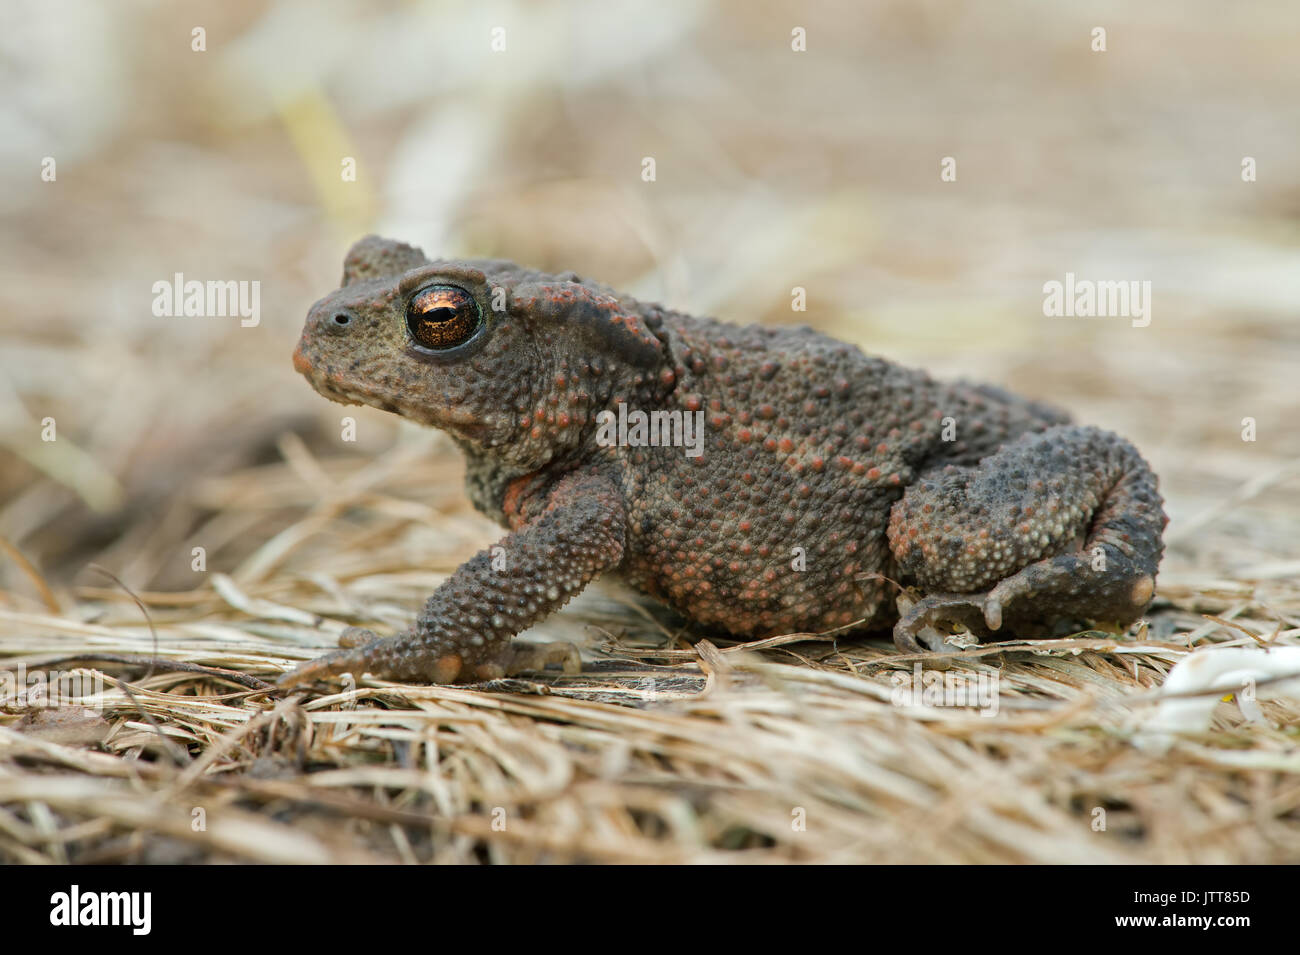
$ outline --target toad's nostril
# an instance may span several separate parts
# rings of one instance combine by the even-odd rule
[[[339,312],[333,315],[333,321],[336,325],[345,326],[351,322],[351,315],[345,312]]]

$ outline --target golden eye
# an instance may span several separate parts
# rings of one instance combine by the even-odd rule
[[[407,308],[407,325],[412,337],[418,345],[431,350],[446,350],[466,343],[478,332],[482,325],[480,308],[474,298],[464,289],[448,285],[430,285],[413,294]]]

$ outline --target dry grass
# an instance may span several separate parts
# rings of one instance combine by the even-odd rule
[[[61,607],[0,610],[7,667],[100,671],[107,681],[102,710],[0,708],[0,857],[10,861],[519,862],[858,862],[1276,862],[1300,859],[1300,773],[1294,705],[1264,704],[1277,729],[1246,723],[1225,703],[1210,733],[1154,758],[1127,741],[1169,667],[1194,643],[1297,642],[1300,587],[1205,587],[1165,581],[1166,604],[1139,639],[1092,634],[1038,645],[1009,644],[972,650],[947,661],[950,674],[997,675],[999,712],[894,704],[890,674],[914,666],[882,641],[805,640],[745,647],[705,639],[692,647],[629,594],[603,586],[551,621],[542,635],[582,638],[588,665],[581,675],[543,674],[473,687],[421,687],[374,682],[284,699],[241,684],[231,674],[271,677],[314,653],[346,624],[392,626],[488,535],[454,494],[439,508],[413,502],[410,490],[454,481],[458,467],[442,443],[399,447],[371,462],[316,462],[296,439],[284,439],[285,461],[242,470],[195,487],[194,497],[230,526],[283,524],[229,574],[213,574],[192,591],[141,593],[154,633],[131,596],[112,586],[84,586]],[[122,654],[147,659],[157,657],[231,672],[172,672],[164,665],[71,661],[80,654]]]

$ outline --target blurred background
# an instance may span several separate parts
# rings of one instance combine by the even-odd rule
[[[314,505],[313,467],[340,481],[377,457],[397,463],[382,476],[392,496],[456,516],[480,545],[497,533],[464,504],[450,445],[378,412],[327,404],[295,373],[289,359],[309,304],[336,286],[349,243],[372,231],[420,245],[430,256],[489,255],[581,274],[681,309],[741,322],[808,323],[874,353],[1043,398],[1133,438],[1159,472],[1173,521],[1163,583],[1222,578],[1281,581],[1300,577],[1300,321],[1300,71],[1295,68],[1300,6],[1292,2],[901,2],[392,2],[11,0],[0,13],[0,271],[0,601],[12,608],[66,607],[94,561],[146,591],[195,588],[189,546],[202,539],[211,570],[274,564],[263,545]],[[1070,272],[1081,278],[1152,282],[1151,325],[1043,317],[1043,285]],[[260,283],[260,321],[154,315],[154,284],[188,279]],[[339,439],[343,414],[358,418],[357,442]],[[807,313],[791,312],[793,287],[807,289]],[[956,181],[941,180],[943,157],[956,159]],[[52,417],[58,440],[41,440]]]

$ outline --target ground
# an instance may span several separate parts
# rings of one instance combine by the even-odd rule
[[[969,649],[945,673],[997,678],[997,710],[898,706],[896,673],[911,678],[918,658],[900,657],[887,640],[816,640],[738,647],[718,638],[691,646],[673,623],[616,585],[601,586],[539,629],[541,638],[579,640],[587,649],[588,668],[578,677],[557,673],[469,688],[365,684],[327,695],[273,699],[220,676],[100,664],[105,673],[129,677],[129,688],[106,685],[102,716],[90,710],[13,711],[0,726],[0,802],[7,806],[0,849],[7,860],[169,861],[225,858],[268,861],[689,861],[730,859],[806,861],[1289,861],[1300,853],[1294,704],[1263,704],[1278,729],[1244,722],[1233,704],[1222,703],[1212,732],[1153,758],[1127,741],[1169,666],[1194,643],[1267,639],[1300,610],[1300,591],[1293,583],[1199,582],[1173,571],[1143,640],[1086,634],[1070,640]],[[80,611],[4,610],[5,646],[34,669],[47,659],[89,651],[162,655],[267,678],[329,640],[319,620],[398,623],[454,565],[494,532],[455,493],[458,464],[440,439],[398,448],[364,464],[354,458],[319,462],[288,437],[285,461],[238,471],[206,483],[201,496],[229,522],[265,525],[273,515],[299,515],[231,570],[188,592],[140,593],[156,629],[156,645],[136,603],[109,582],[79,590]],[[427,486],[448,487],[432,504],[411,499]]]

